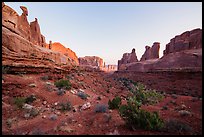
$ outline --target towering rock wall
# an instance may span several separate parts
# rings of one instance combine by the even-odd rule
[[[159,42],[154,42],[152,47],[147,46],[145,47],[146,51],[145,52],[142,56],[140,60],[141,61],[143,61],[151,59],[155,59],[159,58],[159,54],[160,44]]]
[[[84,57],[79,57],[78,59],[79,61],[79,65],[84,66],[90,66],[95,67],[100,69],[104,67],[103,59],[99,57],[95,56],[86,56]]]
[[[159,56],[159,50],[160,44],[157,42],[154,43],[152,47],[146,46],[146,50],[142,57],[140,61],[136,62],[129,62],[126,59],[126,63],[121,64],[121,59],[118,63],[119,67],[118,71],[136,71],[140,72],[157,71],[190,71],[202,71],[202,30],[200,29],[193,29],[195,30],[187,31],[185,32],[180,35],[178,35],[169,41],[171,42],[166,45],[166,49],[164,50],[164,54],[160,59]],[[128,53],[126,53],[122,56],[124,56]]]
[[[29,24],[27,20],[28,11],[26,7],[20,6],[23,11],[22,15],[20,17],[16,12],[16,11],[11,8],[3,3],[2,4],[2,65],[6,65],[11,66],[14,68],[20,67],[24,70],[29,67],[31,71],[35,71],[42,70],[39,68],[44,68],[53,70],[54,71],[55,69],[59,70],[63,67],[77,65],[78,59],[75,53],[69,49],[66,49],[70,51],[68,51],[68,56],[59,51],[46,48],[45,37],[41,34],[39,25],[37,19]],[[69,55],[74,57],[75,61],[71,60],[69,56]],[[21,71],[19,69],[15,69],[15,71],[17,70]]]
[[[166,49],[163,52],[164,56],[171,53],[179,52],[185,50],[193,49],[197,49],[202,48],[202,30],[200,29],[195,29],[191,31],[187,31],[183,33],[180,35],[175,36],[174,38],[169,41],[171,42],[166,45]]]
[[[138,61],[135,51],[135,49],[133,48],[131,53],[124,53],[122,59],[120,60],[118,60],[118,70],[120,70],[121,66],[129,63],[137,62]]]
[[[37,18],[35,18],[35,21],[34,21],[29,24],[28,19],[27,21],[28,12],[27,8],[23,6],[20,6],[23,12],[20,17],[16,12],[16,11],[11,8],[3,3],[2,6],[2,26],[3,26],[21,36],[27,40],[31,42],[36,45],[43,47],[45,47],[46,41],[45,42],[45,37],[41,34],[40,29],[40,27],[38,23]]]

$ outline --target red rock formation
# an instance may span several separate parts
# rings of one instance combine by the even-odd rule
[[[136,62],[138,61],[135,51],[135,49],[133,48],[131,53],[124,53],[122,59],[120,60],[118,60],[118,70],[120,70],[120,66],[123,64],[126,64]]]
[[[166,45],[166,49],[163,52],[164,55],[166,55],[170,53],[179,52],[184,50],[195,49],[202,48],[202,30],[200,29],[195,29],[191,31],[187,31],[183,33],[180,35],[175,36],[174,38],[169,41],[171,42]]]
[[[140,60],[141,61],[152,59],[154,59],[159,58],[159,54],[160,44],[159,42],[154,42],[152,47],[151,48],[148,46],[145,47],[146,51],[145,52],[142,56]]]
[[[57,70],[63,69],[63,68],[68,70],[69,66],[78,65],[67,56],[60,52],[59,52],[44,48],[43,43],[45,46],[45,38],[41,33],[40,35],[39,25],[36,20],[33,24],[31,23],[31,27],[28,22],[27,21],[27,14],[28,16],[27,8],[23,7],[20,8],[23,10],[23,14],[20,17],[13,9],[6,5],[5,5],[3,6],[2,7],[2,65],[5,65],[12,66],[11,68],[15,69],[16,68],[21,68],[24,72],[25,68],[30,68],[30,71],[38,70],[40,68],[44,68],[46,69],[38,72],[48,71],[48,69]],[[70,55],[75,54],[70,49]],[[31,40],[31,35],[35,37]],[[35,31],[31,30],[31,28],[32,27]],[[77,62],[78,61],[77,57],[75,57]],[[38,46],[34,45],[38,43]],[[32,41],[35,40],[35,42]]]
[[[119,71],[136,71],[140,72],[159,71],[202,71],[202,30],[200,29],[195,29],[195,30],[184,32],[183,34],[179,35],[172,39],[170,43],[166,45],[166,50],[163,52],[165,53],[163,57],[159,58],[158,57],[159,43],[154,43],[153,47],[151,48],[147,46],[146,47],[146,51],[139,62],[136,62],[120,64]],[[150,55],[154,52],[157,54]],[[154,50],[150,50],[154,48]],[[153,59],[151,58],[156,57]]]
[[[38,45],[42,47],[45,47],[45,37],[41,35],[40,26],[39,26],[37,18],[35,18],[35,21],[31,22],[30,25],[31,32],[31,36],[32,40],[31,38],[32,43],[35,43],[33,44]]]
[[[75,65],[79,65],[78,57],[77,57],[76,53],[69,48],[67,48],[60,43],[59,42],[55,42],[53,43],[50,41],[51,42],[48,46],[48,43],[46,47],[51,49],[51,50],[59,52],[63,54],[68,57],[67,60],[73,62],[77,64]]]
[[[95,67],[101,69],[105,66],[103,66],[104,62],[103,64],[103,59],[99,57],[95,56],[87,56],[83,57],[79,57],[78,59],[79,61],[79,65],[84,66],[90,66]]]

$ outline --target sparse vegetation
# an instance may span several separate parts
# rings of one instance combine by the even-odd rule
[[[108,101],[109,109],[118,109],[120,107],[121,103],[121,98],[118,96],[116,96],[112,101],[110,100]]]
[[[64,103],[59,103],[59,106],[62,108],[60,110],[64,112],[65,111],[70,111],[72,109],[72,105],[71,102],[68,101]]]
[[[167,120],[164,124],[164,128],[163,126],[162,131],[173,133],[179,132],[177,133],[188,132],[192,132],[192,128],[188,125],[175,119],[171,119]]]
[[[69,80],[60,79],[60,80],[55,82],[54,84],[57,88],[61,89],[62,88],[66,88],[64,89],[70,90],[71,88],[71,84]]]
[[[134,129],[139,128],[151,130],[158,130],[162,128],[164,123],[162,119],[159,116],[157,112],[150,112],[140,109],[140,102],[139,102],[133,98],[129,98],[128,103],[127,105],[121,105],[119,109],[119,112],[122,117],[126,122],[126,124],[129,128]]]
[[[41,77],[40,76],[41,80],[45,81],[53,79],[52,78],[52,76],[46,75]]]
[[[85,99],[86,100],[88,96],[86,93],[79,91],[78,93],[77,91],[77,97],[78,95],[81,99]]]
[[[24,97],[17,97],[15,98],[14,99],[14,103],[18,108],[22,108],[22,107],[26,102],[26,98]]]
[[[2,74],[7,74],[10,68],[9,66],[2,65]]]
[[[95,108],[95,112],[98,113],[105,113],[106,112],[108,108],[107,105],[101,104],[97,104]]]

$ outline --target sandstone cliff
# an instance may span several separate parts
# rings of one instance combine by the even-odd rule
[[[145,47],[146,51],[145,52],[142,56],[140,60],[141,61],[152,59],[154,59],[159,58],[159,54],[160,44],[159,42],[154,42],[152,47],[147,46]]]
[[[159,44],[158,42],[153,44],[152,48],[146,46],[146,50],[141,59],[142,60],[138,62],[134,62],[124,63],[122,64],[118,63],[120,66],[118,70],[121,71],[136,71],[140,72],[159,71],[202,71],[202,30],[200,29],[193,29],[195,30],[185,32],[180,35],[178,35],[169,42],[166,46],[163,57],[159,58],[158,57],[159,48]]]
[[[124,53],[122,59],[120,60],[118,60],[118,70],[123,69],[121,67],[125,65],[125,64],[134,63],[132,62],[137,62],[138,60],[135,52],[135,48],[134,50],[133,48],[131,53]]]
[[[77,66],[78,65],[79,65],[78,57],[77,57],[76,53],[69,48],[67,48],[60,43],[58,42],[53,42],[55,43],[50,42],[50,43],[46,45],[46,47],[54,51],[60,52],[61,53],[65,55],[66,56],[67,56],[68,61],[75,62]]]
[[[99,57],[95,56],[86,56],[84,57],[80,57],[78,58],[79,62],[79,65],[82,66],[89,66],[101,69],[102,68],[104,67],[103,59]]]
[[[174,38],[169,41],[171,42],[166,45],[166,49],[163,52],[164,56],[165,55],[172,53],[183,51],[183,50],[196,49],[202,48],[202,30],[200,29],[193,29],[195,30],[187,31],[185,32],[180,35],[175,36]]]
[[[69,60],[68,56],[64,55],[63,53],[45,48],[46,44],[45,41],[45,37],[41,34],[39,25],[37,19],[29,24],[27,20],[28,12],[27,8],[22,6],[20,7],[23,11],[22,15],[20,16],[11,8],[3,3],[2,4],[2,65],[6,66],[10,66],[13,70],[18,71],[34,71],[38,73],[47,71],[51,69],[52,71],[61,70],[67,70],[63,69],[63,65],[67,65],[72,66],[77,64],[75,61]]]

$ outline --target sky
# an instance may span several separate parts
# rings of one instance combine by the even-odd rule
[[[110,64],[117,65],[118,60],[122,58],[123,53],[130,53],[134,47],[135,48],[137,57],[139,60],[145,51],[145,46],[152,46],[154,42],[160,42],[160,49],[159,56],[163,57],[163,51],[172,38],[183,33],[183,32],[192,30],[198,28],[202,28],[202,2],[5,2],[5,4],[11,7],[20,15],[23,13],[19,6],[26,6],[28,10],[28,22],[34,21],[36,17],[40,25],[41,32],[45,37],[48,44],[50,40],[53,42],[59,42],[68,48],[72,49],[78,57],[91,56],[98,56],[102,58],[106,64]]]

